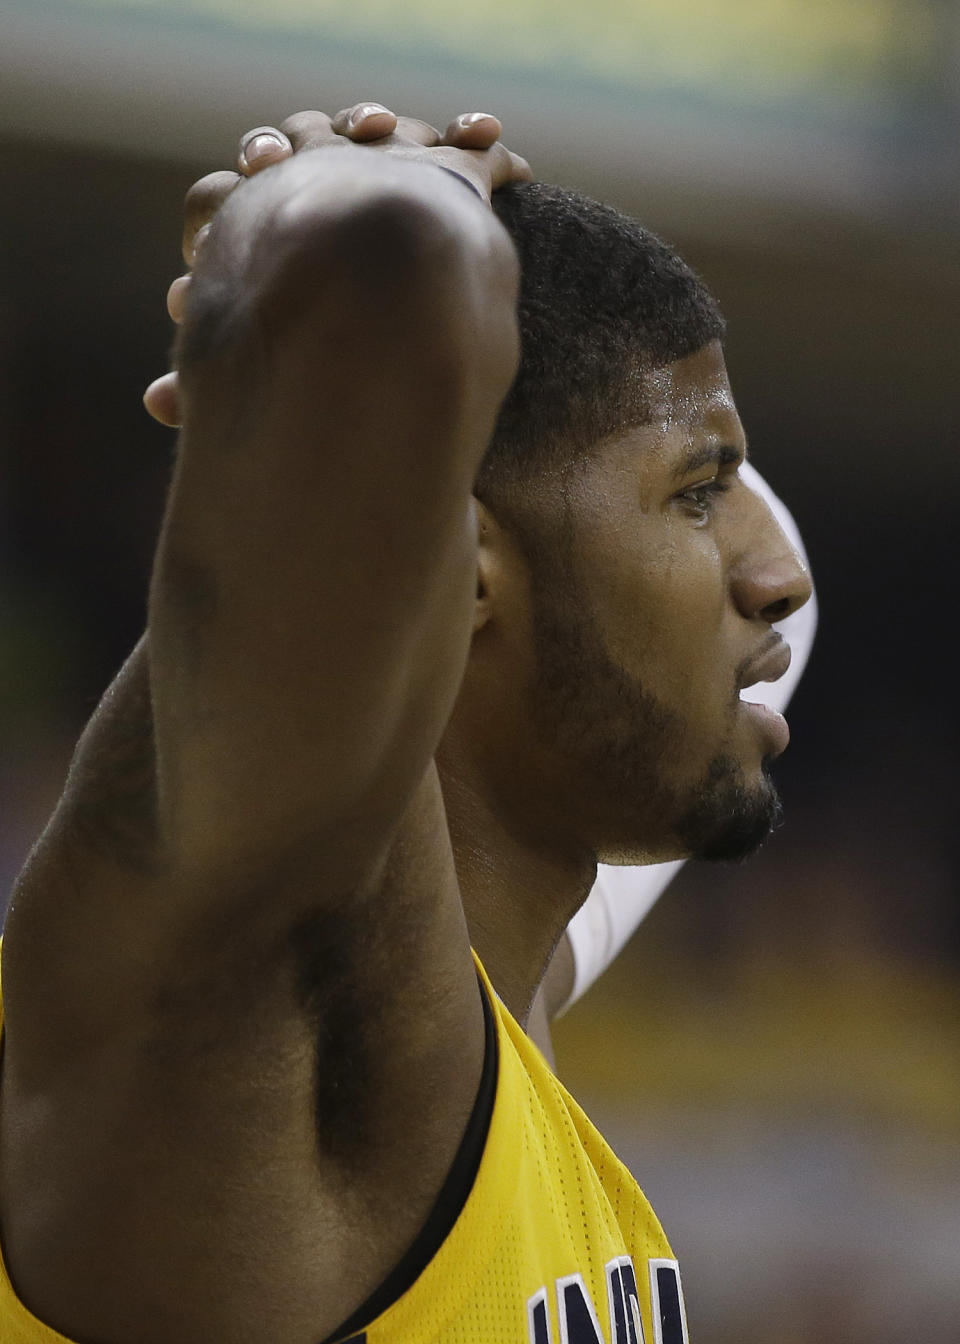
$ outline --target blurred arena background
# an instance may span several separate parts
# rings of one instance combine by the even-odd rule
[[[794,508],[812,557],[822,613],[819,639],[791,715],[795,742],[778,769],[789,820],[756,861],[734,869],[687,868],[612,972],[557,1027],[560,1072],[638,1175],[681,1257],[693,1344],[955,1344],[960,1338],[960,917],[956,809],[957,405],[960,293],[960,12],[954,0],[497,0],[462,10],[428,0],[274,0],[0,0],[0,893],[5,893],[58,793],[76,733],[141,628],[147,576],[173,441],[140,410],[141,389],[167,364],[166,286],[178,271],[181,196],[199,173],[232,164],[238,132],[305,106],[331,110],[368,96],[440,124],[473,107],[496,112],[539,176],[577,186],[633,212],[675,244],[707,277],[730,318],[728,360],[756,463]]]

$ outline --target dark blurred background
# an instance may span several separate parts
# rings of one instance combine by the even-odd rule
[[[794,742],[777,770],[788,820],[759,858],[740,868],[686,868],[611,973],[558,1024],[559,1070],[634,1169],[661,1215],[682,1262],[692,1336],[700,1344],[955,1344],[960,1338],[960,905],[958,897],[954,640],[960,464],[956,450],[960,285],[960,9],[944,0],[649,3],[494,0],[467,18],[423,0],[397,14],[389,4],[287,1],[262,14],[230,0],[3,3],[0,27],[0,891],[6,892],[58,793],[75,736],[142,627],[147,577],[171,461],[172,435],[147,420],[139,395],[167,361],[166,287],[179,270],[180,201],[196,175],[231,163],[240,131],[310,105],[330,110],[368,96],[440,124],[474,106],[502,115],[507,143],[528,156],[539,176],[582,188],[633,212],[668,238],[705,274],[729,317],[728,360],[755,462],[794,509],[812,558],[822,616],[818,641],[790,715]]]

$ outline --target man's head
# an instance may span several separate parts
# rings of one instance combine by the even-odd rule
[[[546,840],[557,826],[603,861],[639,861],[692,853],[710,857],[740,856],[758,845],[776,819],[778,803],[765,763],[783,747],[782,725],[742,705],[739,689],[780,670],[772,625],[807,598],[810,585],[795,554],[764,504],[736,476],[745,447],[719,344],[724,320],[702,283],[672,251],[629,218],[574,193],[538,184],[520,184],[499,192],[493,202],[521,257],[521,364],[476,483],[481,504],[481,586],[473,651],[452,731],[493,804],[516,825]]]

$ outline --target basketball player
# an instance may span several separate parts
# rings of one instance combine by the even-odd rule
[[[553,952],[527,1021],[527,1030],[553,1064],[549,1022],[577,1001],[617,956],[664,889],[683,865],[683,859],[659,864],[609,866],[600,864],[594,885]],[[294,148],[287,136],[275,127],[257,127],[242,136],[237,172],[217,172],[198,181],[187,195],[183,253],[189,266],[195,257],[198,240],[206,236],[213,216],[244,175],[248,177],[292,155]],[[816,598],[812,594],[810,600],[777,625],[792,654],[789,669],[780,679],[754,687],[751,696],[781,713],[786,707],[808,659],[816,627]],[[389,135],[398,127],[396,115],[379,103],[358,104],[335,124],[339,134],[360,144]],[[458,117],[448,130],[459,146],[486,149],[500,136],[499,119],[479,112]],[[791,542],[806,563],[805,547],[792,515],[753,466],[745,460],[740,469],[741,479],[765,499]],[[180,425],[176,372],[158,378],[148,389],[144,400],[150,415],[172,428]],[[168,296],[168,310],[176,323],[182,321],[190,274],[173,281]],[[301,136],[301,146],[310,147],[309,136]]]
[[[717,305],[679,259],[631,222],[573,194],[528,183],[529,170],[494,139],[486,150],[405,121],[367,145],[347,143],[348,111],[333,122],[312,113],[282,127],[299,154],[241,184],[216,217],[193,274],[178,353],[183,430],[151,587],[148,631],[82,737],[62,801],[16,887],[2,954],[6,1020],[0,1117],[0,1334],[5,1344],[329,1341],[679,1341],[687,1339],[677,1265],[650,1206],[521,1030],[552,948],[593,884],[598,859],[629,862],[745,854],[764,838],[778,811],[765,763],[787,745],[784,721],[739,693],[785,672],[790,655],[775,626],[809,598],[806,570],[767,506],[738,476],[745,443],[725,373]]]

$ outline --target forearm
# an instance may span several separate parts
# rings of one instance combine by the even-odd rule
[[[474,560],[471,484],[516,361],[515,264],[509,242],[492,215],[458,183],[432,166],[366,156],[348,149],[305,155],[244,186],[218,217],[197,273],[184,330],[182,372],[185,426],[151,591],[150,620],[162,822],[177,849],[205,863],[210,845],[248,852],[285,846],[362,813],[365,829],[396,814],[432,755],[459,684],[469,639]],[[217,389],[225,381],[235,398],[226,406]]]

